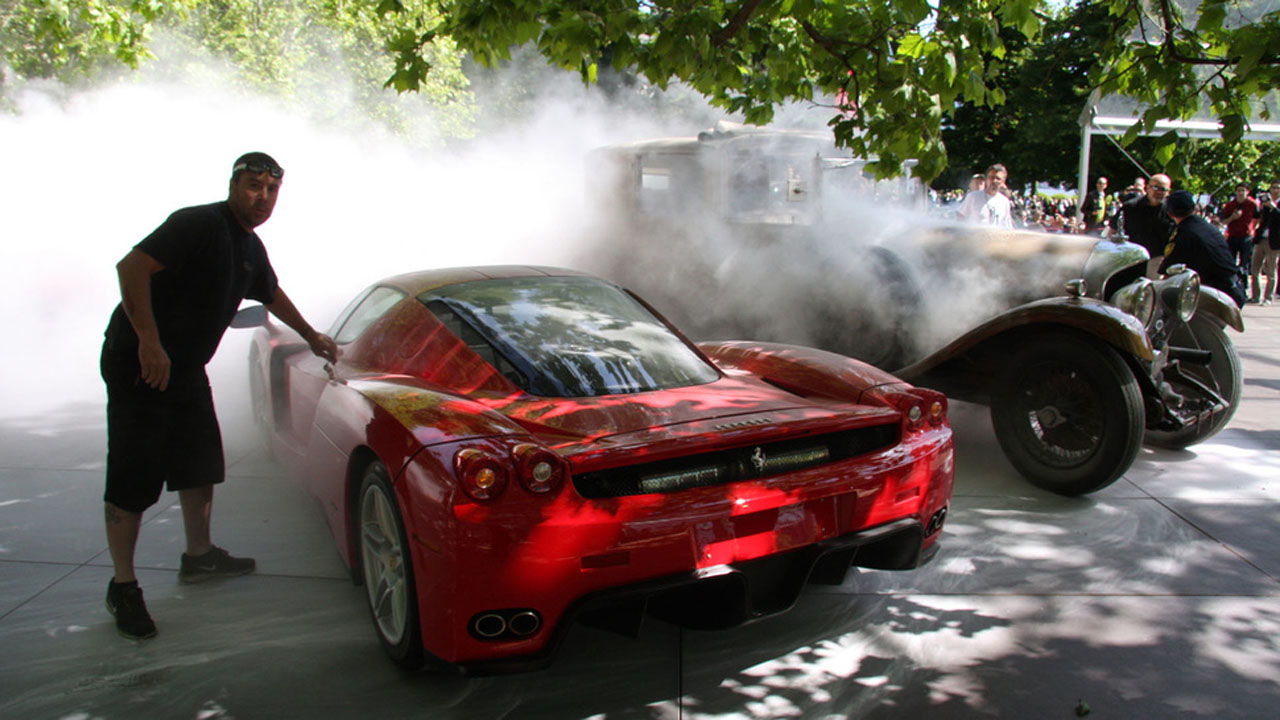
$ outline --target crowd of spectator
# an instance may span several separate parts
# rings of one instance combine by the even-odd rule
[[[1056,196],[1026,193],[1020,190],[1006,188],[1005,194],[1011,203],[1013,227],[1020,229],[1033,229],[1054,232],[1073,231],[1076,205],[1074,198],[1060,195]],[[931,208],[934,213],[948,217],[957,217],[957,211],[967,192],[966,190],[930,191]]]
[[[1257,187],[1245,182],[1236,183],[1229,197],[1217,194],[1197,197],[1185,190],[1172,191],[1172,181],[1164,174],[1136,178],[1120,192],[1112,190],[1106,177],[1098,177],[1078,208],[1074,197],[1024,193],[1006,185],[1008,174],[1003,165],[994,164],[984,173],[972,175],[967,190],[929,191],[933,212],[965,221],[1012,229],[1091,234],[1102,237],[1123,236],[1146,247],[1153,259],[1152,272],[1159,272],[1163,256],[1186,258],[1189,246],[1204,254],[1194,263],[1204,279],[1221,275],[1210,284],[1220,287],[1242,305],[1246,302],[1270,304],[1275,296],[1277,263],[1280,246],[1280,181]],[[1266,275],[1265,293],[1261,276]]]

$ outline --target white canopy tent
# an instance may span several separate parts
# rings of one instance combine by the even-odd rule
[[[1101,97],[1095,89],[1080,116],[1082,132],[1079,160],[1077,207],[1081,206],[1088,187],[1091,146],[1093,136],[1102,135],[1113,139],[1122,135],[1138,122],[1144,107],[1135,100],[1118,96]],[[1172,130],[1187,138],[1220,138],[1221,123],[1206,112],[1189,120],[1158,120],[1154,129],[1143,134],[1160,135]],[[1280,122],[1261,122],[1251,119],[1243,136],[1246,140],[1271,141],[1280,140]],[[1255,103],[1253,118],[1262,117],[1264,108],[1271,117],[1280,118],[1280,108],[1274,93]],[[1145,176],[1150,174],[1136,160],[1130,159]]]

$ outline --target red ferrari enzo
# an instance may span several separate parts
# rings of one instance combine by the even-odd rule
[[[526,669],[546,664],[571,620],[634,633],[645,613],[699,629],[732,626],[791,607],[805,582],[841,583],[849,566],[913,569],[934,555],[953,485],[953,446],[945,396],[907,384],[862,362],[810,348],[750,342],[691,343],[643,301],[612,283],[573,271],[534,267],[484,267],[419,272],[389,278],[365,290],[341,313],[331,333],[342,350],[336,365],[314,356],[294,332],[264,320],[253,338],[250,369],[256,419],[266,427],[276,459],[322,502],[342,556],[366,591],[374,627],[389,657],[405,667],[439,662],[469,671]]]

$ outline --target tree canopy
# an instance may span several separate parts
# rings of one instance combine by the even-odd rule
[[[122,67],[135,69],[152,58],[157,36],[164,36],[164,47],[181,61],[211,57],[229,64],[240,86],[286,98],[331,99],[336,87],[342,102],[309,102],[340,117],[354,103],[363,118],[371,118],[414,140],[413,126],[422,122],[424,105],[431,110],[431,137],[466,137],[473,129],[471,100],[460,54],[446,36],[417,46],[417,51],[432,73],[417,85],[418,103],[405,103],[383,88],[395,69],[390,49],[405,32],[409,15],[424,23],[440,23],[436,0],[405,0],[391,7],[350,0],[27,0],[0,5],[0,72],[0,100],[11,81],[52,77],[74,87],[87,85]]]
[[[1138,98],[1147,109],[1126,140],[1153,129],[1157,120],[1192,117],[1207,105],[1222,122],[1225,141],[1239,140],[1251,116],[1269,120],[1268,109],[1250,106],[1280,82],[1280,14],[1269,0],[1085,0],[1067,5],[1050,0],[735,0],[413,0],[292,0],[269,4],[247,0],[28,0],[0,9],[3,62],[18,76],[84,75],[110,61],[133,67],[148,57],[148,31],[155,25],[183,26],[175,18],[194,17],[205,47],[235,54],[237,48],[253,50],[241,62],[262,64],[258,71],[269,77],[289,50],[312,47],[297,38],[319,27],[343,37],[342,50],[359,56],[371,48],[384,57],[361,56],[365,67],[384,70],[385,86],[400,91],[457,92],[461,87],[457,48],[485,66],[508,60],[513,49],[531,45],[554,66],[578,71],[586,82],[596,82],[604,69],[632,73],[662,88],[678,79],[718,106],[757,125],[769,122],[779,104],[798,101],[830,106],[834,138],[857,154],[879,156],[875,170],[886,175],[900,172],[902,160],[916,158],[915,174],[931,180],[948,164],[944,132],[964,109],[1011,117],[1009,86],[1000,79],[1027,43],[1059,42],[1054,22],[1064,13],[1087,5],[1092,14],[1087,54],[1072,50],[1081,87]],[[1190,146],[1167,134],[1154,143],[1160,164],[1175,167]],[[1019,104],[1039,102],[1035,97],[1019,98]]]

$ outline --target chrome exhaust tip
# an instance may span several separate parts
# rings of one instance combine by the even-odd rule
[[[506,608],[483,611],[472,616],[468,624],[469,633],[476,639],[487,641],[507,641],[522,640],[534,635],[542,629],[543,620],[537,610],[529,608]]]
[[[511,617],[507,624],[509,629],[513,634],[523,637],[534,634],[539,628],[541,624],[541,620],[537,613],[529,610],[520,611]]]
[[[926,527],[925,532],[926,537],[932,535],[940,530],[945,522],[946,517],[949,509],[945,506],[934,513],[930,519]]]
[[[496,613],[487,613],[479,616],[473,621],[473,630],[478,637],[489,639],[496,638],[502,635],[508,628],[507,620],[502,616]]]

